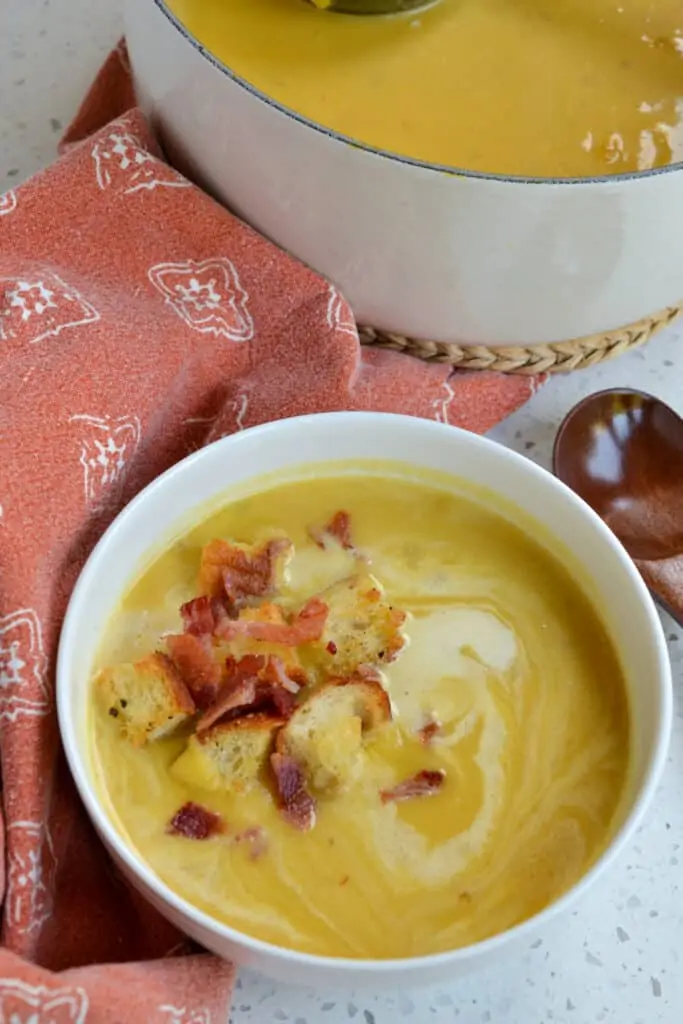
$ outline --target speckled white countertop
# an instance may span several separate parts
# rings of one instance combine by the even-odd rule
[[[661,790],[642,830],[617,867],[551,940],[537,941],[521,959],[512,960],[503,967],[442,989],[372,995],[338,991],[316,994],[286,988],[245,972],[238,979],[231,1024],[385,1024],[396,1021],[417,1024],[679,1024],[683,1019],[683,708],[681,685],[683,666],[683,633],[667,619],[665,625],[674,666],[676,709],[671,753]],[[57,137],[73,112],[97,66],[122,29],[117,0],[0,0],[0,193],[54,159]],[[555,430],[565,411],[582,396],[601,387],[624,385],[649,389],[683,412],[683,326],[668,330],[645,348],[608,365],[552,381],[524,408],[495,432],[495,437],[547,467]]]

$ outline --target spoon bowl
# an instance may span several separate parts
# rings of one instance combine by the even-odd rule
[[[591,395],[572,409],[561,425],[554,445],[553,466],[555,474],[590,505],[613,531],[634,560],[653,592],[680,621],[683,617],[683,419],[671,408],[655,397],[636,390],[612,389]]]
[[[308,1],[321,10],[340,13],[362,15],[398,14],[413,11],[433,5],[440,0],[310,0]]]

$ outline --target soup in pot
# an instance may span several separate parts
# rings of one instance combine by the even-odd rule
[[[683,8],[674,0],[482,0],[442,0],[439,5],[411,15],[361,17],[319,11],[303,0],[169,0],[168,5],[196,38],[241,78],[288,108],[325,127],[381,150],[455,168],[506,175],[553,177],[599,176],[661,167],[680,159],[683,151]]]
[[[105,806],[125,838],[176,893],[214,917],[267,942],[320,955],[359,958],[400,958],[452,950],[502,932],[535,914],[574,884],[601,853],[615,829],[629,764],[629,709],[622,669],[600,617],[569,570],[533,537],[534,524],[503,515],[466,489],[445,487],[428,475],[401,475],[380,465],[365,473],[360,466],[347,472],[285,481],[238,497],[175,542],[145,570],[123,599],[104,637],[92,689],[91,742],[93,769]]]

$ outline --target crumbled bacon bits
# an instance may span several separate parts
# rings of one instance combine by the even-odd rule
[[[199,637],[212,635],[219,624],[228,618],[228,613],[226,602],[220,597],[199,596],[182,605],[180,610],[185,632]]]
[[[420,742],[427,746],[431,744],[433,740],[441,731],[441,724],[436,720],[431,718],[417,733]]]
[[[316,820],[316,803],[307,788],[306,781],[302,768],[294,758],[286,754],[273,753],[270,759],[279,805],[282,813],[286,820],[295,827],[302,831],[308,831],[314,827]]]
[[[198,721],[196,728],[198,734],[205,732],[221,719],[229,717],[236,717],[256,711],[266,710],[270,706],[280,715],[286,718],[292,715],[297,703],[296,696],[300,685],[288,676],[280,659],[273,655],[265,656],[248,654],[237,660],[231,657],[227,658],[225,666],[225,680],[219,693]]]
[[[381,803],[400,802],[418,797],[431,796],[440,790],[447,776],[443,769],[435,770],[422,770],[412,777],[403,781],[390,789],[380,791]]]
[[[298,664],[287,668],[280,657],[271,655],[267,658],[263,673],[263,678],[272,683],[276,683],[291,694],[296,694],[302,685],[306,685],[308,680],[304,671]]]
[[[220,834],[225,831],[225,823],[220,815],[194,802],[188,802],[179,809],[169,823],[166,830],[168,834],[180,836],[195,840],[206,840]]]
[[[249,847],[249,855],[251,860],[258,860],[267,852],[268,846],[267,836],[265,830],[259,826],[248,828],[234,836],[234,842],[239,845],[245,845]]]
[[[272,704],[278,715],[284,718],[290,718],[297,706],[297,700],[295,694],[278,683],[266,681],[263,685],[263,690],[265,697],[267,703]]]
[[[275,591],[278,561],[291,547],[291,543],[286,537],[276,537],[258,547],[244,548],[220,539],[213,540],[203,548],[200,570],[200,585],[209,596],[225,598],[228,614],[232,617],[236,617],[240,609],[246,607],[252,599],[265,597]]]
[[[351,535],[351,525],[350,516],[347,511],[341,510],[332,516],[328,522],[322,529],[313,527],[308,531],[310,536],[319,547],[325,548],[327,539],[332,538],[345,550],[352,550],[354,546]]]
[[[200,735],[208,730],[218,721],[234,712],[245,714],[249,711],[253,711],[257,702],[257,692],[258,680],[252,677],[247,677],[230,686],[226,686],[223,691],[218,697],[206,710],[197,723],[196,732]]]
[[[376,666],[362,663],[357,666],[355,674],[366,681],[375,681],[381,683],[382,681],[382,676],[380,671]]]
[[[236,621],[228,621],[219,628],[218,633],[223,640],[230,641],[241,636],[248,637],[254,640],[285,646],[294,647],[319,640],[323,634],[328,613],[328,605],[315,596],[308,601],[291,621],[282,623],[243,618]]]
[[[221,665],[214,655],[210,637],[199,637],[191,633],[178,634],[165,637],[165,642],[172,661],[199,709],[203,710],[210,706],[217,697],[221,683],[222,675]]]
[[[296,616],[292,625],[300,637],[296,645],[316,641],[322,637],[329,610],[327,604],[318,597],[312,597],[303,607]]]

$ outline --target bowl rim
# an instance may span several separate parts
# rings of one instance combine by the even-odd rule
[[[671,667],[663,628],[649,591],[628,554],[599,516],[579,497],[550,472],[515,451],[488,438],[449,425],[401,414],[353,411],[308,414],[260,424],[222,438],[182,459],[148,484],[119,512],[96,544],[79,575],[68,604],[59,641],[56,677],[56,699],[60,735],[71,773],[90,820],[128,870],[162,903],[183,917],[190,918],[194,925],[258,956],[338,974],[341,980],[346,973],[370,975],[376,972],[395,976],[475,961],[535,934],[538,929],[579,901],[621,852],[635,833],[650,806],[666,762],[672,725],[673,699]],[[210,452],[235,449],[256,439],[288,430],[309,430],[324,422],[333,428],[351,420],[364,424],[368,432],[379,421],[415,430],[446,443],[471,445],[476,449],[494,449],[519,472],[544,481],[544,485],[556,489],[591,525],[622,564],[645,613],[657,663],[656,685],[659,708],[656,736],[641,783],[635,791],[619,828],[593,864],[571,887],[537,913],[513,927],[472,944],[445,952],[400,958],[378,959],[327,956],[307,953],[261,940],[210,916],[173,891],[134,848],[124,840],[97,795],[86,766],[87,760],[69,709],[72,651],[77,647],[79,611],[96,582],[101,562],[107,558],[120,524],[135,518],[148,502]],[[290,464],[292,468],[299,464],[294,457]]]
[[[661,167],[625,172],[619,174],[575,177],[549,177],[510,175],[475,170],[421,160],[376,147],[318,123],[276,100],[253,85],[234,71],[203,44],[168,6],[165,0],[151,0],[161,14],[188,44],[203,58],[219,72],[251,96],[288,118],[332,140],[381,160],[418,169],[437,175],[503,183],[510,185],[547,185],[583,187],[589,185],[604,185],[653,178],[683,170],[683,159]],[[139,3],[143,0],[129,0],[130,3]]]

